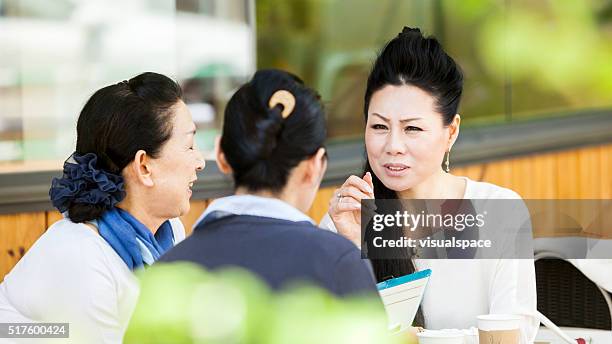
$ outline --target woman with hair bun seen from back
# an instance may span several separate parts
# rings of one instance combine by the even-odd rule
[[[319,230],[306,213],[311,206],[326,169],[327,162],[324,144],[326,133],[324,110],[317,94],[306,86],[295,76],[279,70],[263,70],[258,72],[232,96],[226,108],[222,136],[218,142],[217,162],[221,171],[232,175],[235,183],[235,195],[213,201],[196,224],[193,235],[162,257],[161,261],[191,261],[210,269],[226,266],[242,267],[261,277],[268,285],[277,290],[292,282],[305,280],[340,296],[362,293],[377,295],[374,280],[369,263],[361,259],[359,250],[348,240],[336,234]]]
[[[62,177],[53,180],[50,192],[51,203],[66,217],[50,226],[0,284],[0,323],[33,321],[40,322],[69,322],[70,343],[120,343],[137,300],[139,287],[133,271],[151,265],[165,252],[185,237],[184,228],[178,217],[189,211],[192,185],[197,178],[196,173],[204,168],[204,159],[194,145],[195,126],[188,109],[182,100],[181,88],[176,82],[160,74],[144,73],[129,80],[105,87],[94,93],[84,106],[78,118],[76,151],[65,161]]]
[[[453,175],[450,171],[451,149],[458,137],[461,119],[458,113],[463,87],[463,75],[458,65],[444,50],[440,43],[433,37],[424,37],[419,29],[406,27],[385,45],[375,61],[367,81],[364,102],[366,162],[363,177],[351,176],[335,192],[335,196],[330,202],[329,213],[322,219],[321,226],[351,239],[357,245],[361,245],[360,199],[475,199],[479,200],[522,199],[516,192],[493,184],[474,181],[466,177]],[[476,316],[491,313],[510,313],[522,316],[521,331],[521,343],[531,343],[535,337],[539,323],[536,313],[536,292],[534,263],[532,259],[422,259],[410,255],[408,249],[397,249],[406,259],[371,259],[378,281],[390,276],[400,276],[426,269],[433,270],[416,320],[429,329],[455,328],[468,328],[476,325]]]

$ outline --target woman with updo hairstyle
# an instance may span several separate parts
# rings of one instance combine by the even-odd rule
[[[292,282],[305,281],[319,286],[339,296],[361,293],[377,294],[370,266],[360,258],[360,251],[348,240],[339,235],[318,229],[306,213],[311,206],[325,171],[327,162],[324,145],[326,134],[324,110],[317,94],[306,86],[295,76],[279,70],[263,70],[258,72],[232,96],[226,107],[222,135],[217,145],[217,164],[222,172],[232,175],[235,185],[234,195],[212,201],[196,225],[193,235],[166,254],[160,261],[191,261],[210,269],[227,266],[243,267],[261,277],[270,287],[277,290]]]
[[[322,227],[341,234],[361,246],[361,199],[436,199],[441,200],[464,199],[522,199],[516,192],[493,184],[474,181],[466,177],[452,175],[450,163],[451,150],[458,137],[461,118],[458,113],[463,87],[463,72],[434,37],[425,37],[419,29],[406,27],[397,36],[386,43],[373,65],[367,81],[364,102],[366,161],[363,176],[351,176],[335,192],[327,214],[320,223]],[[396,259],[371,259],[378,282],[390,277],[397,277],[426,269],[433,270],[415,323],[430,329],[457,328],[475,327],[477,315],[493,313],[515,314],[522,316],[521,343],[532,343],[537,331],[535,271],[532,259],[423,259],[412,256],[408,249],[396,249]]]
[[[152,264],[165,252],[185,237],[184,228],[178,217],[189,211],[192,184],[197,180],[197,172],[204,168],[204,159],[194,145],[195,126],[190,113],[182,99],[181,87],[166,76],[154,73],[143,73],[129,80],[105,87],[94,93],[84,106],[78,118],[76,151],[64,162],[62,177],[53,179],[49,194],[53,204],[65,217],[50,226],[0,284],[0,323],[21,322],[38,322],[69,323],[70,343],[120,343],[137,299],[139,288],[134,272]]]

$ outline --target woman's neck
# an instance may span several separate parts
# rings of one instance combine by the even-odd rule
[[[129,198],[127,196],[124,200],[117,204],[117,207],[122,209],[126,211],[140,222],[151,231],[154,235],[159,228],[167,219],[159,218],[150,215],[152,212],[138,205],[142,204],[142,202],[135,202]]]
[[[466,181],[462,178],[457,177],[440,170],[419,184],[410,189],[398,192],[399,198],[404,199],[462,199],[465,193]]]
[[[241,187],[236,189],[235,195],[252,195],[262,197],[278,199],[286,203],[303,212],[305,211],[299,208],[300,203],[295,194],[296,193],[282,192],[275,193],[265,190],[253,192]]]

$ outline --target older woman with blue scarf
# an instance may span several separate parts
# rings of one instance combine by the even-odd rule
[[[181,89],[175,82],[160,74],[144,73],[132,79],[100,89],[88,100],[78,118],[76,150],[64,164],[63,176],[52,181],[50,196],[53,205],[66,217],[51,226],[37,241],[0,284],[0,323],[25,322],[69,322],[70,343],[120,343],[139,294],[139,287],[133,271],[150,265],[185,236],[184,229],[178,217],[187,212],[197,171],[204,169],[204,159],[194,146],[195,127],[188,109],[181,99]]]

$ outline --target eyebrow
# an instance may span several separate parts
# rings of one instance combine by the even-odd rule
[[[408,118],[402,119],[398,122],[402,123],[409,122],[417,120],[422,119],[422,117],[414,117],[412,118]],[[372,113],[372,115],[379,117],[379,118],[388,123],[389,121],[390,123],[390,119],[383,116],[377,113]]]

